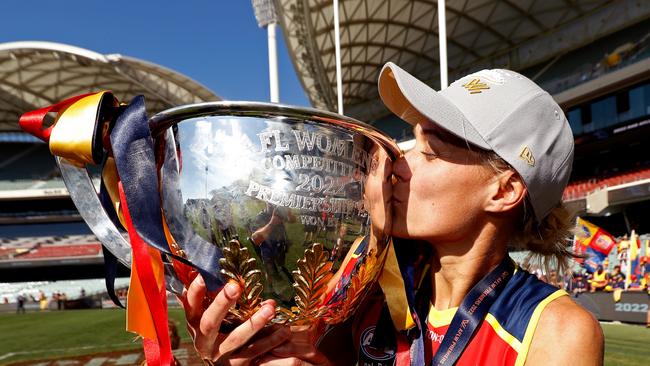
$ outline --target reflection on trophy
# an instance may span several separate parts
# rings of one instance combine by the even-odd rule
[[[168,290],[178,292],[200,272],[213,295],[228,281],[237,281],[245,289],[226,321],[236,325],[247,319],[267,297],[275,299],[278,305],[274,322],[289,325],[311,324],[317,319],[333,324],[343,321],[351,315],[380,273],[387,250],[390,228],[390,163],[400,152],[391,140],[370,126],[343,116],[311,109],[290,107],[276,104],[216,102],[179,107],[158,114],[140,123],[144,128],[135,133],[129,132],[134,119],[144,118],[144,106],[120,106],[109,93],[100,93],[94,103],[72,104],[59,117],[54,129],[71,124],[68,111],[77,108],[91,110],[79,124],[91,124],[91,143],[84,154],[70,153],[64,143],[50,141],[70,193],[82,216],[105,246],[123,263],[132,264],[138,261],[134,241],[142,241],[161,252]],[[104,169],[103,186],[112,205],[98,200],[84,165],[101,163]],[[131,244],[124,239],[124,229],[128,230]],[[117,185],[110,180],[111,175],[121,180]]]
[[[152,134],[161,145],[156,160],[160,166],[162,208],[168,223],[170,234],[183,251],[189,245],[216,245],[221,249],[220,272],[225,279],[239,282],[245,290],[229,321],[236,323],[248,318],[264,298],[274,298],[279,303],[275,322],[291,324],[308,324],[318,317],[331,324],[346,319],[360,302],[368,285],[375,281],[380,271],[390,228],[390,167],[390,161],[398,151],[391,141],[370,127],[344,117],[318,111],[263,104],[214,103],[180,108],[159,114],[151,119]],[[191,242],[177,239],[195,237]]]

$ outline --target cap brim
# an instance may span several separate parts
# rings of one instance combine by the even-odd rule
[[[383,66],[379,77],[378,86],[381,99],[390,111],[405,121],[413,125],[419,123],[423,117],[455,135],[478,147],[488,150],[492,150],[490,146],[477,131],[458,108],[448,99],[402,69],[390,61]]]

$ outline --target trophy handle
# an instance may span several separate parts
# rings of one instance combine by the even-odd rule
[[[111,220],[102,205],[86,169],[77,167],[65,159],[55,155],[55,159],[60,170],[65,184],[74,203],[80,214],[91,230],[104,246],[124,265],[128,268],[131,268],[131,245],[120,232]],[[166,280],[165,282],[167,290],[175,294],[181,294],[183,290],[183,285],[177,278],[171,263],[165,263],[164,267]]]
[[[123,264],[129,268],[131,267],[131,247],[129,243],[122,235],[106,213],[102,206],[93,184],[86,169],[77,167],[59,156],[55,156],[56,162],[60,169],[65,184],[69,192],[71,198],[85,222],[87,223],[91,230],[104,246]]]

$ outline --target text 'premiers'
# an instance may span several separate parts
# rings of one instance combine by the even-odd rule
[[[328,197],[311,197],[282,191],[274,190],[270,187],[263,185],[251,180],[245,194],[249,196],[278,206],[285,207],[313,212],[322,212],[334,214],[353,215],[353,214],[364,215],[366,212],[362,201],[356,201],[344,198]]]

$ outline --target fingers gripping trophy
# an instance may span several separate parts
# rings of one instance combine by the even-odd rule
[[[166,291],[180,295],[199,274],[207,286],[205,308],[228,282],[237,283],[243,291],[221,325],[225,332],[247,320],[269,298],[277,304],[273,323],[283,325],[337,324],[349,318],[379,275],[389,248],[391,181],[390,162],[400,154],[394,142],[371,126],[347,117],[323,111],[273,104],[238,102],[216,102],[181,106],[147,117],[143,96],[136,97],[129,104],[121,103],[108,91],[74,97],[55,105],[23,114],[20,123],[23,129],[47,142],[58,164],[70,195],[85,221],[104,246],[108,268],[118,261],[132,268],[127,313],[127,329],[142,335],[147,364],[173,364],[167,329]],[[87,169],[90,165],[101,167],[101,187],[94,186]],[[53,123],[45,128],[44,119],[49,112],[57,114]]]

